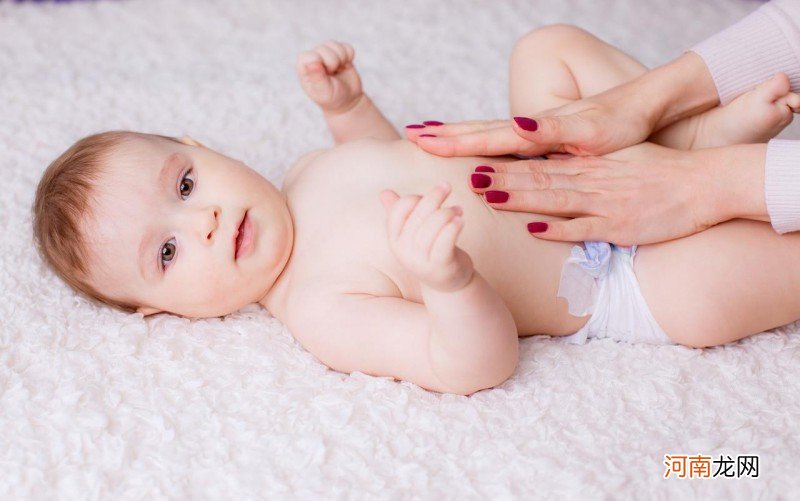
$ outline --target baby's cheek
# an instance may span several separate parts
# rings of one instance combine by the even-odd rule
[[[217,305],[221,299],[224,299],[225,295],[226,284],[222,281],[224,277],[214,270],[200,267],[187,274],[181,282],[180,301],[185,307],[190,309],[196,314],[203,312],[209,311]]]
[[[209,269],[204,271],[200,275],[201,282],[198,286],[201,301],[205,304],[211,306],[215,306],[226,302],[226,298],[229,298],[231,294],[230,287],[230,277],[218,270],[213,270]]]

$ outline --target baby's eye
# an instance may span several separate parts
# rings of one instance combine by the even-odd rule
[[[192,192],[194,185],[194,180],[189,175],[193,173],[191,168],[182,178],[179,187],[179,191],[181,198],[185,199]]]
[[[174,259],[176,252],[176,248],[175,239],[173,238],[163,244],[160,250],[160,261],[162,269],[166,269],[169,263]]]

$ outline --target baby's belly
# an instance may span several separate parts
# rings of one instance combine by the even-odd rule
[[[484,158],[464,158],[446,159],[435,157],[422,157],[421,172],[435,174],[434,179],[426,179],[423,174],[413,179],[419,193],[424,193],[439,180],[447,180],[454,188],[444,205],[460,205],[464,210],[464,228],[457,244],[470,255],[477,271],[495,288],[508,306],[522,335],[543,334],[564,335],[573,333],[585,324],[589,317],[576,317],[569,315],[566,300],[557,297],[561,268],[574,244],[536,239],[527,230],[527,222],[563,219],[535,214],[495,210],[486,204],[483,197],[472,192],[469,187],[469,179],[474,167],[489,160]]]
[[[457,244],[470,255],[477,271],[492,285],[509,307],[521,335],[543,334],[562,335],[575,333],[589,318],[569,316],[566,299],[556,297],[561,268],[574,244],[536,239],[526,231],[527,222],[561,219],[542,215],[494,210],[469,189],[469,179],[474,167],[482,163],[509,160],[477,158],[445,158],[429,155],[407,142],[352,144],[320,158],[306,175],[318,181],[290,196],[296,228],[297,246],[304,247],[310,256],[314,255],[314,246],[325,249],[329,260],[332,253],[348,257],[343,269],[365,263],[391,279],[406,299],[422,303],[419,282],[394,259],[386,239],[385,213],[378,196],[383,189],[393,189],[401,195],[426,193],[440,181],[448,181],[454,189],[443,205],[460,205],[464,211],[464,228]],[[326,220],[319,209],[321,204],[338,207],[335,220]],[[329,228],[336,228],[335,233],[330,233],[324,245],[320,245],[319,236]],[[331,185],[337,185],[338,191],[330,191]]]

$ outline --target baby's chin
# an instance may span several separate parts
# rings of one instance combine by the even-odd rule
[[[199,319],[223,317],[234,313],[251,304],[258,303],[258,298],[248,301],[239,301],[235,303],[227,304],[223,305],[219,304],[211,304],[189,305],[176,306],[172,305],[161,307],[149,307],[145,306],[136,310],[146,316],[162,313],[166,313],[182,317],[193,319]]]

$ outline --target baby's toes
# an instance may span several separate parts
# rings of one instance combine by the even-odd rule
[[[772,103],[785,96],[790,92],[790,83],[788,77],[785,73],[778,73],[770,79],[758,85],[755,90],[756,94],[762,99],[767,102]]]
[[[790,109],[792,113],[800,113],[800,96],[796,93],[790,92],[782,98],[778,100],[778,103],[782,104]]]

